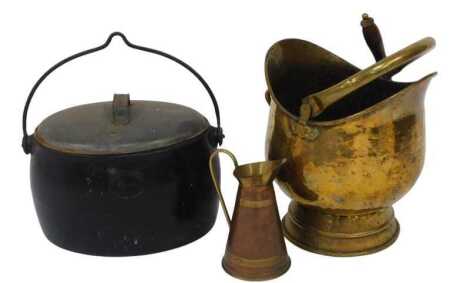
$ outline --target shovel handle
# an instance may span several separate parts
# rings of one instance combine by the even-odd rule
[[[224,214],[228,224],[230,227],[231,221],[225,202],[225,201],[222,194],[218,180],[215,174],[215,171],[213,159],[220,153],[224,153],[229,156],[232,160],[236,168],[237,166],[238,168],[238,162],[234,154],[228,150],[220,148],[214,151],[210,156],[209,161],[209,167],[212,180],[213,183],[216,190],[223,209]]]
[[[362,16],[362,20],[361,23],[363,35],[366,42],[376,61],[379,61],[386,57],[385,49],[380,31],[378,27],[375,23],[373,18],[368,15],[365,12]]]
[[[362,32],[365,40],[370,50],[374,57],[376,62],[377,62],[385,58],[386,56],[384,45],[380,31],[378,27],[375,23],[373,18],[366,13],[362,15],[361,27],[362,25]],[[383,76],[384,79],[391,79],[395,75],[401,71],[406,65],[406,64],[396,69]]]
[[[328,107],[334,103],[350,94],[354,91],[398,68],[415,60],[434,48],[435,44],[435,39],[428,37],[418,41],[379,61],[373,65],[365,69],[360,71],[340,82],[326,89],[303,98],[300,110],[300,123],[306,124],[310,118],[317,116],[321,113]]]

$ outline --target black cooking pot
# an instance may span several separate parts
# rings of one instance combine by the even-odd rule
[[[63,248],[81,253],[110,256],[139,255],[171,249],[198,239],[210,230],[216,218],[218,207],[216,191],[213,187],[207,165],[210,153],[221,143],[223,138],[217,102],[209,86],[197,72],[181,60],[160,51],[132,44],[120,33],[112,33],[103,45],[74,55],[56,64],[39,79],[29,94],[23,113],[23,148],[26,153],[31,153],[31,163],[30,172],[33,197],[39,220],[44,233],[51,242]],[[44,120],[36,129],[34,135],[27,135],[26,122],[29,105],[37,88],[48,75],[62,65],[81,56],[104,49],[115,36],[120,36],[129,47],[163,56],[183,66],[198,78],[209,94],[214,106],[217,119],[217,127],[211,127],[206,118],[194,110],[178,104],[148,101],[129,101],[129,95],[115,95],[114,101],[77,106],[55,113]]]

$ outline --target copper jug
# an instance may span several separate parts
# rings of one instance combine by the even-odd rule
[[[246,164],[239,166],[235,157],[230,151],[223,149],[217,149],[212,154],[209,160],[211,174],[214,185],[218,193],[223,210],[230,229],[222,265],[225,271],[236,278],[247,280],[266,280],[275,278],[285,273],[290,268],[290,259],[287,253],[283,235],[272,182],[281,167],[286,161],[285,159]],[[233,215],[230,219],[219,185],[218,178],[215,174],[213,159],[218,156],[219,152],[227,154],[233,161],[236,167],[233,173],[238,180],[239,184]]]
[[[312,43],[297,39],[287,39],[274,44],[268,52],[265,64],[266,79],[268,84],[267,99],[271,107],[266,142],[266,152],[269,159],[288,158],[287,163],[280,171],[276,179],[279,185],[293,199],[283,220],[285,235],[290,241],[304,249],[318,253],[339,256],[347,256],[367,254],[386,248],[396,240],[399,232],[399,226],[391,206],[410,190],[420,173],[424,162],[424,96],[433,73],[413,82],[397,82],[390,79],[392,75],[433,48],[436,42],[431,38],[425,38],[385,58],[380,35],[375,34],[375,40],[367,40],[368,33],[364,33],[369,46],[379,47],[374,54],[379,61],[368,68],[361,70],[330,52]],[[370,26],[372,20],[366,16],[363,26]]]

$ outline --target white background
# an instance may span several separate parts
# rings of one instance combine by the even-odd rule
[[[380,27],[388,54],[426,36],[434,36],[437,42],[436,49],[405,69],[396,79],[406,81],[415,80],[433,71],[440,72],[429,87],[426,100],[427,144],[426,162],[421,176],[411,192],[394,206],[402,229],[399,239],[393,246],[379,253],[367,256],[348,258],[328,257],[309,253],[287,243],[288,251],[292,259],[292,268],[277,282],[469,282],[468,255],[470,251],[469,190],[468,180],[470,96],[468,92],[469,66],[469,15],[463,1],[236,1],[60,1],[4,1],[0,2],[0,86],[1,96],[0,223],[0,282],[235,282],[220,266],[228,231],[221,212],[213,229],[203,238],[187,246],[159,254],[124,258],[107,258],[82,255],[62,250],[49,243],[43,235],[34,210],[29,183],[29,156],[23,155],[21,147],[21,115],[27,94],[40,75],[56,62],[76,52],[101,44],[111,31],[123,31],[132,42],[166,51],[186,60],[207,79],[218,99],[226,138],[224,147],[233,151],[241,163],[264,160],[264,142],[268,111],[263,95],[266,87],[263,66],[265,53],[274,42],[287,37],[296,37],[314,42],[362,68],[374,62],[363,40],[359,23],[362,12],[368,12]],[[214,124],[215,120],[210,101],[203,89],[189,73],[167,60],[128,49],[117,39],[106,51],[81,59],[60,69],[46,80],[33,100],[28,124],[30,132],[48,115],[69,106],[111,99],[114,92],[131,92],[131,98],[177,102],[197,109]],[[231,174],[231,163],[223,158],[223,188],[231,209],[237,185]],[[281,216],[285,213],[289,199],[278,190],[277,195]]]

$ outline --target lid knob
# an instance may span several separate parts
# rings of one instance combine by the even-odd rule
[[[130,95],[128,94],[114,94],[113,105],[113,123],[116,124],[121,125],[125,125],[129,123],[130,119]]]

